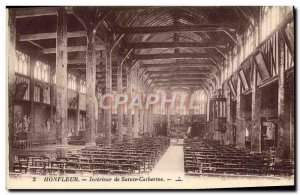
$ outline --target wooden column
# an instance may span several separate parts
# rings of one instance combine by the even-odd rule
[[[142,109],[139,110],[140,128],[139,130],[142,135],[144,135],[144,107],[143,105]],[[142,83],[143,79],[143,77],[140,77],[139,83],[140,83],[139,85],[141,90],[140,90],[142,95],[142,99],[143,99],[144,91],[143,81]]]
[[[132,136],[133,138],[132,131],[132,109],[128,107],[127,114],[127,120],[128,118],[127,124],[128,122],[127,127],[127,134],[129,141],[132,141]],[[128,66],[127,69],[127,93],[130,100],[131,100],[132,90],[132,71]]]
[[[138,138],[139,126],[139,109],[140,108],[136,107],[134,109],[134,127],[133,136],[134,138]]]
[[[150,127],[151,136],[155,135],[154,134],[154,122],[153,109],[153,105],[151,105],[150,110],[150,125],[151,129]]]
[[[143,114],[143,123],[144,135],[147,135],[148,133],[148,108],[147,110],[144,106],[143,109],[144,107]],[[147,91],[145,94],[146,98],[147,96]]]
[[[105,92],[107,94],[111,94],[112,92],[112,72],[111,45],[111,39],[108,34],[107,36],[106,34],[106,64],[105,75],[106,79]],[[111,137],[112,119],[112,106],[110,109],[106,109],[104,110],[105,118],[105,139],[106,145],[110,147],[111,145]],[[111,98],[106,98],[106,105],[108,105],[113,106],[111,105],[112,103]]]
[[[134,107],[134,121],[133,136],[134,138],[138,138],[139,128],[139,109],[138,107]],[[137,95],[139,92],[139,82],[138,77],[139,77],[138,73],[140,72],[138,70],[137,67],[134,75],[134,79],[136,86],[136,91],[135,91]]]
[[[139,115],[140,119],[140,123],[139,121],[140,125],[139,129],[143,135],[144,133],[144,106],[143,108],[139,110],[140,117]]]
[[[211,113],[209,106],[210,94],[207,94],[206,98],[207,97],[206,103],[207,101],[206,107],[206,111],[207,113],[206,118],[206,122],[209,122],[210,118],[210,111]],[[208,129],[207,127],[206,131]]]
[[[86,132],[87,144],[90,145],[95,145],[96,125],[96,106],[95,101],[96,93],[95,95],[96,79],[96,63],[95,42],[95,32],[93,28],[91,29],[87,29],[87,41],[86,62]]]
[[[80,130],[80,89],[79,91],[80,81],[79,83],[80,79],[78,77],[77,79],[77,102],[76,107],[75,122],[75,128],[74,132],[75,136],[78,136],[78,134]]]
[[[261,91],[258,89],[257,84],[257,79],[258,73],[256,67],[256,66],[253,61],[253,58],[251,58],[252,63],[253,67],[253,71],[252,90],[252,112],[251,119],[252,117],[251,132],[250,131],[251,139],[251,152],[254,153],[260,153],[261,151],[261,109],[260,111],[261,105]]]
[[[100,132],[104,134],[105,134],[106,127],[105,126],[105,110],[103,109],[99,106],[98,110],[99,116],[99,122]],[[101,96],[105,95],[104,94],[104,89],[101,89]]]
[[[9,167],[10,171],[12,169],[13,161],[13,156],[12,152],[14,141],[14,135],[15,131],[14,126],[14,106],[15,84],[16,79],[15,74],[15,63],[17,62],[16,57],[16,23],[15,10],[11,8],[10,8],[8,12],[9,16],[8,17],[8,42],[7,40],[8,46],[8,54],[8,93],[9,119],[8,123],[9,129]]]
[[[279,55],[278,74],[279,78],[278,83],[278,135],[276,153],[276,159],[277,161],[284,160],[289,160],[290,158],[290,129],[288,125],[289,124],[288,115],[288,111],[287,113],[288,106],[287,95],[285,87],[286,83],[285,78],[285,67],[284,69],[285,61],[285,56],[284,41],[281,37],[279,40]]]
[[[169,105],[166,105],[167,119],[167,133],[168,131],[167,135],[169,135],[170,131],[171,124],[170,123],[170,109]]]
[[[165,108],[167,113],[167,133],[168,131],[167,135],[169,135],[171,126],[170,119],[170,114],[171,110],[170,112],[170,105],[172,104],[165,104]],[[170,92],[171,91],[167,90],[167,95],[166,93],[167,97],[169,97]]]
[[[62,8],[58,8],[57,22],[57,26],[56,53],[56,88],[57,86],[56,93],[56,110],[55,117],[57,137],[57,145],[67,145],[67,132],[68,126],[67,115],[68,111],[67,92],[67,82],[68,84],[67,75],[67,19],[67,14],[65,8],[61,7]]]
[[[119,141],[123,141],[123,131],[122,133],[123,127],[123,105],[118,105],[117,110],[118,111],[117,114],[118,119],[117,126],[117,131],[118,139]],[[117,56],[117,61],[118,65],[117,72],[117,90],[118,94],[123,94],[123,90],[122,73],[122,66],[123,68],[121,61],[119,59],[121,58]]]
[[[236,136],[236,147],[239,148],[245,148],[245,133],[244,108],[244,100],[241,93],[241,82],[240,78],[238,78],[237,89],[237,100],[236,107],[237,105],[236,114],[236,121],[237,125]]]
[[[148,121],[149,117],[149,109],[144,109],[144,123],[143,121],[144,125],[144,134],[148,135],[149,133]]]
[[[37,61],[35,57],[30,56],[30,73],[29,71],[30,77],[29,95],[30,107],[30,132],[34,134],[35,129],[34,131],[35,116],[35,112],[34,95],[35,82],[34,75],[34,68]]]
[[[151,107],[153,106],[149,106],[148,113],[148,126],[147,124],[148,128],[148,133],[151,138],[152,134],[152,118]]]
[[[225,139],[225,143],[226,145],[233,144],[232,130],[232,126],[233,122],[231,110],[232,105],[231,100],[231,95],[230,90],[228,85],[226,92],[226,126]]]
[[[95,96],[94,100],[95,104],[95,132],[94,130],[95,135],[94,136],[96,141],[96,137],[97,137],[99,132],[98,129],[99,125],[98,127],[99,117],[99,109],[98,109],[99,107],[97,93],[97,91],[95,91]]]
[[[56,103],[56,84],[54,82],[54,77],[56,69],[56,66],[51,66],[50,69],[50,120],[51,118],[50,124],[50,128],[52,132],[56,131],[55,114],[54,112]]]
[[[293,75],[290,79],[291,79],[289,83],[289,88],[288,86],[289,91],[288,95],[289,99],[289,113],[290,137],[290,158],[293,162],[294,161],[295,155],[294,156],[295,150],[295,139],[294,141],[295,135],[295,115],[295,93],[294,88],[295,90],[294,81],[295,81],[294,72]]]

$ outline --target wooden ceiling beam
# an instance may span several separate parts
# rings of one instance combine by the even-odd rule
[[[167,77],[163,78],[159,77],[150,77],[151,80],[158,81],[170,81],[175,82],[179,81],[178,77],[170,76],[172,77]],[[192,81],[199,80],[211,80],[211,78],[204,75],[200,76],[200,75],[196,77],[187,77],[180,80],[180,81],[183,80],[183,81],[186,80]]]
[[[159,84],[175,84],[173,85],[178,84],[196,84],[200,85],[199,84],[207,81],[203,80],[196,80],[194,81],[176,81],[178,82],[170,81],[154,81],[154,83]]]
[[[218,48],[225,49],[227,45],[214,42],[207,42],[203,43],[199,42],[131,42],[133,43],[129,43],[123,44],[129,49],[152,49],[159,48],[163,49],[168,48],[196,48],[194,47],[206,49],[211,48]]]
[[[96,77],[97,80],[102,81],[106,81],[106,78],[100,77]],[[127,77],[122,76],[124,77],[121,79],[123,79],[123,83],[126,82],[127,82]],[[117,79],[115,76],[112,80],[112,81],[117,83]]]
[[[235,28],[232,27],[225,24],[202,24],[198,25],[184,25],[162,26],[158,26],[138,27],[118,27],[118,29],[117,33],[120,34],[144,34],[163,33],[168,32],[172,33],[177,32],[220,32],[224,31],[235,32]]]
[[[86,63],[86,59],[80,59],[76,60],[68,60],[68,65],[73,64],[84,64],[85,65]],[[97,59],[97,64],[101,64],[99,63],[104,62],[107,60],[104,58],[99,58],[101,59]]]
[[[155,87],[163,88],[174,87],[201,87],[203,90],[204,86],[201,84],[156,84]]]
[[[166,63],[162,64],[142,64],[141,67],[145,68],[149,68],[153,67],[158,68],[162,68],[179,67],[205,67],[216,66],[212,63]]]
[[[19,37],[19,41],[32,41],[39,40],[52,39],[56,39],[57,35],[57,33],[55,32],[51,32],[49,33],[40,33],[32,34],[20,35]],[[84,37],[88,36],[87,35],[86,31],[75,31],[71,32],[68,32],[67,34],[67,38]]]
[[[105,77],[105,71],[102,69],[97,69],[97,73],[96,71],[97,75],[97,77],[101,78],[100,77],[106,78]],[[81,74],[86,74],[86,70],[81,70]],[[117,75],[117,73],[112,73],[112,75],[113,77]],[[121,74],[123,75],[123,77],[128,75],[125,73]]]
[[[211,84],[211,80],[207,79],[201,79],[203,80],[198,79],[200,80],[196,80],[190,81],[189,80],[183,81],[185,80],[181,81],[155,81],[154,79],[154,83],[157,84],[175,84],[173,85],[180,84],[204,84],[204,83],[209,85]]]
[[[204,53],[167,53],[163,54],[136,54],[131,56],[133,59],[138,60],[146,60],[163,59],[209,59],[213,58],[218,57],[216,54]]]
[[[195,75],[202,74],[206,74],[210,73],[210,71],[202,70],[197,71],[195,70],[187,70],[185,71],[177,71],[173,72],[169,71],[147,71],[146,74],[149,74],[153,75],[157,74],[162,75],[175,75],[179,74],[177,75],[186,74],[197,74]]]
[[[86,46],[70,46],[72,47],[67,47],[67,52],[85,52],[87,50]],[[52,54],[56,53],[56,48],[46,48],[42,50],[43,54]],[[105,49],[103,45],[96,45],[95,49],[96,51],[100,51],[105,50]]]
[[[55,7],[37,7],[33,8],[17,8],[16,11],[16,18],[24,18],[33,17],[48,16],[57,15],[57,8]],[[71,9],[67,8],[67,14],[71,14],[73,13]]]
[[[68,64],[68,69],[86,69],[86,65],[84,64]],[[104,65],[97,64],[97,67],[104,67],[100,69],[104,70],[105,70],[105,69]],[[112,70],[117,70],[118,67],[114,66],[112,66]],[[125,71],[126,69],[126,67],[121,68]]]

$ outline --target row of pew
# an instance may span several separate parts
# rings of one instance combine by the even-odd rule
[[[12,172],[17,174],[44,175],[53,175],[76,174],[91,174],[95,175],[106,174],[135,174],[149,172],[153,169],[155,165],[170,145],[169,139],[165,137],[149,137],[147,138],[142,138],[134,139],[133,142],[117,143],[110,147],[97,146],[93,147],[86,147],[74,153],[68,153],[66,157],[61,157],[51,158],[47,156],[32,155],[20,156],[16,156]]]
[[[239,176],[243,175],[248,176],[248,175],[263,176],[290,176],[294,174],[293,166],[294,167],[293,162],[285,162],[275,163],[274,157],[268,153],[253,154],[248,151],[244,149],[238,149],[232,146],[225,146],[220,144],[220,142],[213,140],[205,140],[198,138],[200,139],[184,139],[184,165],[185,173],[189,175],[239,175]]]

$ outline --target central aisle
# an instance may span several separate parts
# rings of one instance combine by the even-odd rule
[[[170,145],[170,146],[157,164],[154,168],[152,172],[151,171],[150,176],[156,176],[160,175],[178,177],[183,177],[184,175],[184,161],[183,146],[181,145]]]

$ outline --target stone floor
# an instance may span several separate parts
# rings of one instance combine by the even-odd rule
[[[160,175],[176,177],[183,177],[184,175],[184,161],[183,146],[179,145],[171,145],[167,150],[155,167],[153,171],[149,174],[155,176],[156,176]]]

